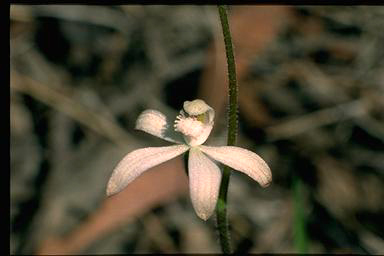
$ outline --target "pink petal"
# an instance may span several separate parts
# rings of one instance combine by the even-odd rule
[[[232,146],[212,147],[204,146],[200,146],[201,150],[208,155],[214,159],[234,169],[246,174],[258,182],[261,186],[266,187],[271,183],[272,179],[272,174],[270,169],[266,162],[260,157],[256,154],[251,151],[238,147]]]
[[[189,179],[189,184],[191,200],[194,208],[197,214],[201,219],[206,220],[211,216],[216,206],[217,201],[218,197],[220,184],[221,180],[221,173],[219,167],[206,156],[197,148],[191,148],[189,155],[188,171]]]
[[[200,128],[202,128],[200,134],[199,133],[196,137],[190,136],[184,136],[185,139],[188,145],[193,146],[198,146],[204,143],[208,138],[210,134],[213,127],[213,125],[204,125]]]
[[[183,141],[183,138],[177,133],[173,129],[173,124],[167,120],[165,115],[158,111],[149,109],[142,112],[139,116],[136,122],[136,129],[141,130],[155,136],[171,142],[178,143],[182,143],[179,141]]]
[[[185,145],[173,145],[175,146],[159,147],[154,147],[144,148],[133,151],[129,153],[121,160],[113,171],[107,186],[107,195],[109,196],[119,192],[125,188],[128,184],[145,171],[153,167],[171,159],[183,153],[189,149],[189,147]]]

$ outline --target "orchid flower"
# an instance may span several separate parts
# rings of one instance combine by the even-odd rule
[[[176,145],[160,147],[149,147],[136,150],[129,153],[121,160],[113,171],[107,186],[107,195],[109,196],[119,192],[137,177],[147,170],[182,154],[189,150],[188,169],[190,197],[196,213],[201,219],[206,220],[211,216],[217,203],[221,178],[221,172],[218,166],[213,160],[220,162],[238,171],[245,173],[264,187],[268,186],[272,179],[272,175],[270,169],[264,160],[256,154],[248,150],[239,147],[231,146],[226,146],[214,147],[202,145],[207,139],[213,127],[215,111],[202,100],[197,99],[193,101],[185,101],[182,109],[174,122],[173,127],[162,112],[154,110],[146,110],[140,114],[136,122],[136,129],[141,130],[150,134],[171,142],[176,143]],[[184,139],[184,143],[179,139]]]

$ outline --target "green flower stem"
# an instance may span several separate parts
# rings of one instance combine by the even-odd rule
[[[224,39],[227,60],[229,84],[229,100],[228,123],[228,130],[227,145],[232,146],[236,144],[237,128],[237,111],[238,105],[237,92],[236,73],[234,56],[233,52],[232,41],[229,26],[226,7],[219,4],[218,8]],[[227,254],[231,253],[231,246],[229,228],[227,216],[227,194],[231,170],[227,167],[224,167],[222,176],[217,207],[217,222],[220,239],[220,243],[223,253]]]
[[[298,253],[307,253],[308,246],[308,242],[306,230],[306,221],[305,216],[303,210],[304,209],[303,194],[304,188],[301,179],[294,174],[293,181],[293,193],[294,215],[294,222],[293,229],[294,247]]]

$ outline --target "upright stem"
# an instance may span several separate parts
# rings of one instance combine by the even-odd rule
[[[228,130],[227,145],[231,146],[236,144],[237,128],[237,109],[238,105],[237,92],[236,73],[232,42],[228,21],[226,7],[219,4],[218,8],[224,39],[227,60],[229,87],[229,99],[228,122]],[[217,222],[220,239],[220,243],[223,253],[227,254],[231,253],[231,246],[226,204],[227,204],[227,194],[230,176],[230,170],[228,167],[224,167],[222,176],[217,207]]]

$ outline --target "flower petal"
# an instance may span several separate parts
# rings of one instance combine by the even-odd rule
[[[107,186],[107,195],[109,196],[119,192],[125,188],[128,184],[145,171],[159,164],[169,160],[183,153],[189,149],[189,147],[183,144],[184,145],[178,145],[163,147],[154,147],[144,148],[133,151],[129,153],[121,160],[113,171],[113,172]]]
[[[149,109],[142,112],[139,116],[136,122],[136,129],[141,130],[150,134],[168,141],[181,144],[183,139],[180,135],[173,130],[173,126],[171,122],[167,121],[167,119],[165,115],[158,111]]]
[[[272,174],[270,169],[266,162],[260,157],[256,154],[251,151],[238,147],[232,146],[212,147],[204,146],[200,146],[201,150],[208,155],[214,159],[234,169],[246,174],[258,182],[261,186],[266,187],[271,183],[272,179]]]
[[[188,169],[189,181],[190,194],[192,203],[195,210],[197,214],[201,219],[206,220],[211,216],[216,206],[219,190],[221,179],[221,173],[219,168],[217,165],[201,152],[199,148],[191,148],[189,155]]]
[[[184,135],[184,138],[187,144],[194,147],[194,146],[198,146],[204,143],[208,138],[211,132],[213,127],[213,123],[208,125],[206,125],[204,124],[198,127],[199,126],[193,126],[193,122],[192,125],[191,125],[187,127],[188,131],[186,132],[191,132],[191,135]]]
[[[212,123],[214,118],[215,112],[210,106],[205,103],[206,102],[200,99],[196,99],[192,101],[185,101],[183,105],[183,107],[184,111],[188,113],[188,115],[192,115],[195,116],[200,115],[206,113],[208,118],[207,122],[210,123]],[[206,123],[205,120],[204,123]]]

